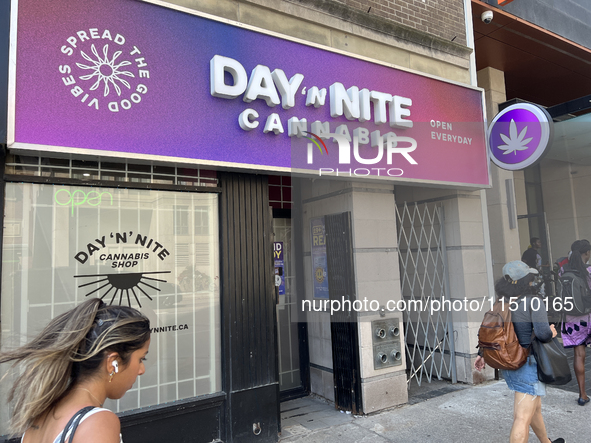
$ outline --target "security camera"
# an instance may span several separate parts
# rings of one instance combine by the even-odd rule
[[[492,22],[493,18],[493,12],[489,10],[487,10],[481,14],[481,19],[485,24],[489,24]]]

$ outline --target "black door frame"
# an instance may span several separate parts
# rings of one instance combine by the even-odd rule
[[[310,392],[310,369],[309,362],[308,331],[307,322],[303,321],[298,321],[297,329],[298,331],[298,347],[300,367],[300,387],[295,388],[283,391],[280,391],[280,401],[282,402],[307,396]],[[302,242],[297,240],[292,242],[293,254],[294,257],[293,270],[295,278],[295,286],[296,308],[303,297],[302,294],[304,286],[303,271],[303,263],[299,258],[303,257],[303,247]],[[292,209],[281,209],[273,208],[273,218],[287,218],[292,220],[292,237],[294,240],[303,238],[301,217],[292,218]],[[295,208],[301,199],[299,198],[300,188],[297,184],[297,179],[292,178],[292,196]],[[301,211],[293,211],[297,214],[301,214]],[[302,288],[300,291],[296,288]]]

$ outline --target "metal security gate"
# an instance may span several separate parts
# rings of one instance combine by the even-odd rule
[[[361,389],[361,381],[359,363],[359,345],[356,314],[354,310],[337,312],[331,318],[331,333],[333,364],[333,371],[335,394],[335,406],[339,409],[357,414],[362,412]],[[352,303],[356,299],[355,292],[351,220],[351,212],[338,214],[324,216],[327,242],[327,262],[329,291],[331,300],[347,300]]]
[[[409,388],[414,379],[420,386],[424,376],[430,384],[432,377],[452,379],[452,383],[457,383],[454,346],[452,317],[449,309],[443,309],[443,300],[450,300],[447,262],[446,257],[443,206],[439,203],[405,203],[396,206],[402,299],[400,308],[403,312],[406,356]]]

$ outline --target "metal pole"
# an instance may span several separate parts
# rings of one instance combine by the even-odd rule
[[[442,254],[444,270],[444,283],[445,297],[451,302],[448,268],[446,247],[445,226],[444,210],[443,206],[439,206],[440,220],[440,226],[441,234],[440,234],[442,249]],[[450,353],[450,363],[452,375],[452,383],[457,383],[457,373],[455,353],[455,338],[453,326],[453,322],[451,310],[449,310],[446,317],[447,329],[447,333],[449,341]]]

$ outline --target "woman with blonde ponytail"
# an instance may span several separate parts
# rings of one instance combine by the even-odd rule
[[[119,419],[114,413],[101,407],[106,399],[119,399],[132,387],[137,377],[145,372],[144,362],[150,343],[150,321],[136,309],[122,306],[108,306],[98,299],[91,299],[52,320],[38,336],[25,346],[12,351],[0,353],[0,363],[12,362],[22,369],[9,394],[9,402],[15,402],[9,430],[15,435],[23,434],[21,443],[58,443],[63,440],[72,443],[121,443]]]

